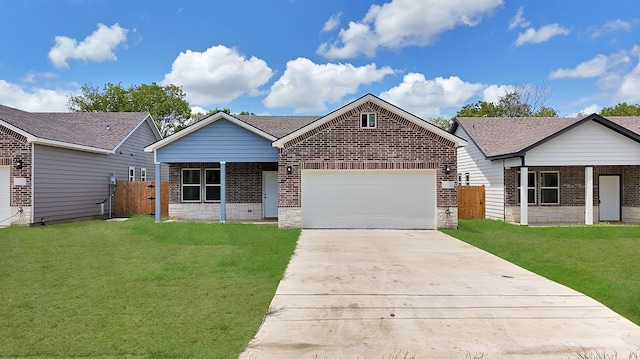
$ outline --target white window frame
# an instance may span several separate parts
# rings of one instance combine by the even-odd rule
[[[466,186],[470,186],[470,173],[468,172],[467,171],[464,175],[465,180],[465,184]]]
[[[361,113],[360,116],[360,126],[361,128],[370,129],[377,128],[377,113]],[[373,125],[371,125],[371,117],[369,116],[373,116]],[[362,124],[364,119],[366,122],[366,126]]]
[[[464,175],[460,172],[458,172],[457,175],[457,180],[458,186],[462,186],[463,184],[462,177]]]
[[[559,171],[540,171],[540,204],[547,205],[558,205],[560,202],[560,175]],[[541,193],[545,190],[549,190],[550,189],[555,189],[557,194],[556,201],[557,202],[542,202],[544,197]],[[543,175],[545,174],[556,174],[557,178],[557,186],[543,186]]]
[[[202,178],[203,172],[201,168],[182,168],[181,173],[181,177],[180,181],[181,185],[181,202],[190,203],[197,203],[202,202]],[[196,184],[184,184],[184,177],[185,179],[184,172],[186,171],[199,171],[199,176],[198,174],[199,182]],[[184,200],[184,187],[197,187],[199,196],[197,200]]]
[[[135,181],[135,167],[131,166],[129,166],[128,169],[128,180],[131,181]]]
[[[147,169],[143,167],[143,168],[140,169],[140,180],[143,181],[147,181]]]
[[[207,187],[221,187],[221,183],[214,184],[210,184],[206,183],[207,175],[207,171],[216,171],[220,174],[217,175],[221,182],[221,177],[220,168],[205,168],[204,171],[204,201],[207,202],[212,202],[217,203],[221,201],[221,199],[211,200],[207,199],[206,196],[207,191]],[[222,197],[223,193],[220,193],[220,197]]]
[[[527,189],[528,191],[532,189],[534,190],[533,202],[531,202],[531,196],[528,196],[528,205],[536,205],[537,203],[537,176],[536,171],[528,171],[528,176],[534,175],[534,185],[535,186],[531,187],[528,186],[529,178],[527,178]],[[516,202],[518,205],[521,203],[520,196],[520,191],[521,187],[517,185],[520,180],[521,174],[520,176],[520,171],[517,171],[516,186]]]

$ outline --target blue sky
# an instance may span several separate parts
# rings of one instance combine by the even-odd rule
[[[369,92],[423,118],[454,115],[462,105],[480,100],[493,101],[514,86],[543,85],[553,90],[547,104],[564,116],[594,112],[621,102],[640,103],[640,6],[633,0],[592,1],[508,0],[397,0],[375,1],[347,0],[257,0],[211,1],[5,0],[2,5],[3,20],[0,24],[0,104],[30,111],[67,111],[67,96],[79,94],[80,86],[88,83],[101,87],[107,83],[134,85],[155,83],[181,85],[193,110],[230,108],[232,112],[251,111],[260,114],[325,114]]]

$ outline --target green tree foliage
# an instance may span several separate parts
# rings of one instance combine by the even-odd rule
[[[452,119],[448,119],[444,117],[436,117],[434,118],[429,118],[427,121],[436,126],[448,132],[451,127],[452,121]]]
[[[173,85],[161,86],[155,83],[148,85],[144,84],[130,87],[126,89],[120,84],[107,83],[102,90],[90,84],[86,84],[81,87],[82,94],[77,96],[70,96],[68,100],[68,107],[71,112],[149,112],[154,120],[159,131],[163,137],[167,136],[185,127],[191,116],[191,110],[188,102],[184,99],[186,95],[180,87]]]
[[[497,104],[491,102],[481,101],[474,103],[465,105],[456,113],[455,117],[557,117],[557,111],[551,107],[543,106],[550,95],[550,89],[545,85],[524,85],[526,86],[516,87],[511,91],[500,97]]]
[[[612,107],[607,107],[602,109],[600,113],[601,116],[640,116],[640,104],[630,105],[625,102],[616,105]]]

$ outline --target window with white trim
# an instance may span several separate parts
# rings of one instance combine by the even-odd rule
[[[528,172],[528,179],[527,183],[528,195],[528,204],[536,204],[536,172]],[[517,173],[517,189],[516,193],[517,197],[517,203],[520,204],[521,202],[520,187],[521,189],[521,176],[519,170]]]
[[[219,167],[214,169],[205,169],[205,201],[221,201],[221,182],[220,171]]]
[[[541,171],[540,174],[541,185],[540,186],[540,204],[559,204],[559,172],[555,171]]]
[[[365,113],[361,114],[361,127],[364,128],[376,128],[377,126],[377,117],[376,113]]]
[[[201,169],[183,168],[182,171],[181,192],[182,202],[201,202]]]
[[[147,181],[147,172],[146,168],[141,168],[140,171],[140,180],[143,181]]]
[[[463,174],[461,173],[457,173],[457,182],[458,186],[462,186],[463,184],[462,178]]]
[[[463,175],[465,175],[465,185],[468,186],[470,185],[470,174],[471,173],[467,172]]]
[[[135,181],[135,167],[129,166],[128,169],[128,177],[129,181]]]

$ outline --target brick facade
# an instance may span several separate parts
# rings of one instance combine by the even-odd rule
[[[226,163],[226,197],[227,203],[262,203],[262,171],[277,171],[277,163]],[[183,168],[197,168],[201,169],[210,168],[220,168],[219,163],[177,163],[169,165],[169,203],[174,204],[181,203],[181,180]]]
[[[435,169],[437,186],[437,207],[457,207],[457,193],[455,189],[441,189],[441,181],[455,181],[456,165],[456,146],[453,142],[423,128],[371,102],[368,102],[288,142],[280,151],[278,168],[279,172],[279,208],[287,207],[296,208],[301,206],[301,169],[387,169],[391,170],[414,169]],[[377,113],[377,128],[360,128],[360,113]],[[446,175],[444,169],[447,164],[452,171]],[[291,174],[286,171],[288,166],[292,167]]]
[[[583,207],[585,199],[585,170],[584,166],[567,166],[565,167],[528,167],[529,172],[536,172],[536,198],[540,199],[540,177],[539,173],[542,171],[555,171],[559,172],[560,187],[560,201],[559,206],[576,206]],[[640,207],[640,166],[594,166],[593,173],[593,181],[594,191],[593,198],[595,207],[599,202],[599,175],[621,175],[621,184],[622,206],[636,207]],[[518,167],[505,170],[505,204],[508,206],[517,206],[517,176],[519,171]],[[537,202],[536,206],[555,206],[552,204],[546,204],[542,205]]]
[[[29,207],[31,204],[31,185],[32,181],[31,174],[31,162],[32,158],[31,151],[31,146],[25,137],[3,126],[0,126],[0,165],[5,166],[10,166],[10,207]],[[23,178],[27,181],[25,185],[14,185],[15,178]],[[21,159],[23,162],[21,170],[15,167],[15,159]]]

